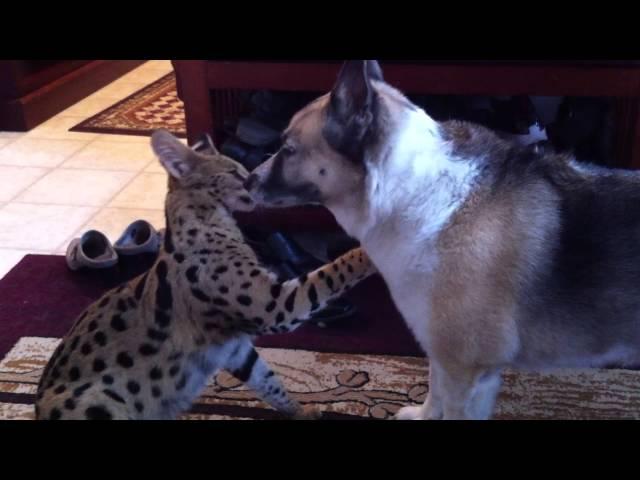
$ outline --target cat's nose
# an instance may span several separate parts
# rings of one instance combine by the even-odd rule
[[[244,183],[244,188],[249,191],[250,191],[257,185],[259,178],[255,173],[252,173],[247,179]]]

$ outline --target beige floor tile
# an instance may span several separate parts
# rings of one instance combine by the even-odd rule
[[[141,88],[145,87],[148,83],[141,81],[133,81],[125,75],[120,77],[104,87],[97,92],[103,92],[107,93],[112,92],[119,92],[119,89],[128,86],[131,88]],[[129,94],[125,92],[125,96]],[[124,98],[124,96],[121,98],[120,99]]]
[[[160,163],[158,159],[153,159],[145,168],[143,171],[147,173],[166,173],[166,171],[162,165]]]
[[[117,102],[122,100],[147,86],[147,82],[124,82],[117,80],[93,94],[96,98],[100,97],[105,98],[110,98]]]
[[[89,230],[97,230],[105,234],[113,244],[119,238],[127,227],[133,222],[137,220],[146,220],[157,230],[161,229],[165,227],[165,215],[163,210],[140,209],[120,208],[105,208],[100,211],[92,218],[79,230],[75,233],[74,238]],[[60,251],[66,248],[68,242],[58,247]]]
[[[37,167],[55,167],[87,145],[90,142],[86,140],[72,140],[29,138],[25,137],[15,141],[0,150],[0,165],[28,166]]]
[[[95,92],[87,98],[98,98],[111,99],[115,102],[119,102],[137,91],[145,87],[147,85],[142,82],[124,82],[117,80]]]
[[[128,73],[119,79],[124,83],[141,83],[147,85],[159,79],[171,71],[171,70],[166,71],[155,68],[146,68],[144,65]]]
[[[115,170],[137,172],[142,170],[154,157],[151,147],[147,142],[127,142],[98,139],[90,144],[81,151],[71,157],[60,166],[64,168],[97,169],[106,170]]]
[[[39,205],[19,203],[14,202],[6,205],[0,209],[0,248],[36,250],[53,252],[59,245],[90,218],[96,212],[96,208],[54,205]]]
[[[151,69],[164,71],[169,72],[173,70],[173,67],[170,60],[151,60],[143,65],[146,69]]]
[[[7,137],[7,138],[0,137],[0,149],[14,141],[15,141],[15,138],[11,138]]]
[[[136,135],[128,135],[106,134],[100,134],[97,140],[100,141],[119,143],[137,143],[146,145],[151,153],[150,140],[150,136]]]
[[[141,173],[121,192],[110,202],[109,207],[141,208],[146,209],[163,209],[165,197],[167,192],[167,175],[163,173]]]
[[[28,252],[24,250],[0,249],[0,280],[4,277]]]
[[[57,169],[48,174],[34,184],[17,197],[15,201],[23,203],[87,206],[93,206],[100,207],[110,200],[136,175],[131,172],[101,171],[95,170],[63,169]]]
[[[81,118],[69,116],[58,115],[45,122],[26,134],[25,138],[56,139],[71,140],[90,141],[95,140],[99,134],[80,132],[71,132],[68,130],[79,124],[82,120]]]
[[[28,187],[41,177],[45,175],[49,170],[44,168],[27,167],[5,166],[0,166],[0,201],[8,201],[15,197],[23,190]]]
[[[26,134],[26,132],[16,132],[0,131],[0,140],[8,140],[12,141],[20,138]]]
[[[60,113],[63,116],[72,116],[88,118],[89,117],[97,114],[108,108],[118,101],[115,98],[106,97],[93,95],[88,97],[73,105]]]

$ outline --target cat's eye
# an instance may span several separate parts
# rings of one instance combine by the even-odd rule
[[[230,172],[235,178],[243,182],[247,179],[238,172],[239,171],[234,170]]]

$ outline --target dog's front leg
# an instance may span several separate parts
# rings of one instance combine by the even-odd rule
[[[438,382],[437,366],[431,361],[429,369],[429,389],[424,404],[417,406],[409,406],[399,409],[394,418],[398,420],[437,420],[442,419],[443,413],[442,404],[438,388]]]
[[[430,420],[440,420],[443,416],[443,410],[441,396],[438,382],[439,376],[437,371],[439,367],[432,362],[429,368],[429,391],[423,407],[424,407],[424,418]]]

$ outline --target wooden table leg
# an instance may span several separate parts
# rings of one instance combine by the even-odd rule
[[[629,164],[631,169],[640,169],[640,119],[639,121],[640,113],[640,100],[634,99],[633,101],[634,105],[629,119],[630,125],[630,133],[629,146],[630,152],[629,154],[630,160]]]
[[[613,141],[611,154],[612,158],[608,165],[612,167],[631,169],[640,169],[640,122],[638,122],[638,116],[640,112],[640,100],[636,98],[628,98],[615,98],[613,105],[613,118],[614,124]]]
[[[205,133],[214,134],[214,121],[211,103],[211,96],[209,87],[207,83],[207,61],[199,60],[174,60],[173,62],[176,73],[183,88],[181,88],[181,98],[185,106],[186,116],[186,124],[188,141],[191,146],[200,136]]]

